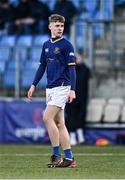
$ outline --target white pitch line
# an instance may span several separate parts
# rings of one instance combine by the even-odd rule
[[[23,156],[23,157],[28,156],[32,157],[39,156],[51,156],[51,154],[49,153],[43,153],[39,154],[41,153],[38,154],[34,153],[36,154],[32,153],[29,153],[25,154],[21,153],[17,153],[13,154],[9,153],[5,154],[7,153],[0,153],[1,158],[2,157],[7,156],[18,156],[16,157]],[[74,156],[125,156],[125,153],[117,153],[119,154],[113,153],[74,153]]]

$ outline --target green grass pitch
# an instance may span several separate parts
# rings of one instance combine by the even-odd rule
[[[73,152],[78,165],[74,168],[47,168],[46,164],[48,163],[51,153],[51,146],[47,145],[0,145],[0,179],[56,179],[105,179],[125,179],[125,146],[107,146],[103,147],[91,146],[81,146],[73,147]]]

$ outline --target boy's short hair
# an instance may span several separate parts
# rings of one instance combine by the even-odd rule
[[[58,14],[52,14],[49,18],[49,23],[53,22],[57,22],[58,21],[64,23],[65,23],[65,18],[62,16]]]

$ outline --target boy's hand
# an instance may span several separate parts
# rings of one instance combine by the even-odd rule
[[[70,92],[68,98],[68,102],[71,103],[76,97],[75,91],[74,90],[70,90]]]
[[[32,99],[33,94],[35,91],[35,86],[33,85],[32,84],[28,92],[28,97],[31,101]]]

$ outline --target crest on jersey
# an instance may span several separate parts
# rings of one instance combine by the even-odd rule
[[[58,47],[55,47],[54,52],[54,54],[59,54],[60,50]]]

